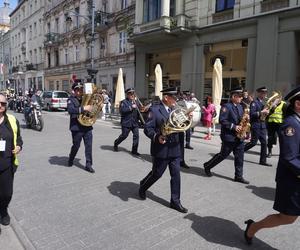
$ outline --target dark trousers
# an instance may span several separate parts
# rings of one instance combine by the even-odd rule
[[[179,135],[179,141],[180,147],[181,157],[180,161],[183,162],[185,161],[184,156],[184,149],[185,151],[184,145],[184,141],[185,137],[184,139],[185,135],[184,132],[180,132]]]
[[[267,143],[268,149],[271,150],[274,144],[275,146],[277,142],[277,135],[279,135],[279,128],[281,125],[282,124],[278,123],[270,122],[272,123],[267,123],[268,142]]]
[[[235,142],[222,142],[221,151],[217,154],[212,157],[208,162],[204,163],[204,167],[211,169],[228,157],[231,152],[233,152],[234,156],[235,176],[236,177],[243,177],[243,171],[244,151],[244,143],[238,140]]]
[[[130,131],[132,131],[133,135],[133,141],[132,148],[132,152],[137,152],[139,141],[139,128],[137,127],[123,127],[122,125],[122,132],[120,136],[114,141],[114,145],[118,146],[118,145],[128,137]]]
[[[7,215],[7,209],[12,197],[13,191],[13,186],[14,174],[12,166],[0,172],[0,213],[1,217],[3,217]]]
[[[72,145],[69,157],[69,161],[73,161],[80,147],[80,145],[83,138],[84,141],[85,149],[86,165],[87,167],[92,166],[93,163],[92,158],[92,143],[93,139],[92,130],[87,131],[83,132],[79,131],[71,131],[72,133],[72,137],[73,145]]]
[[[189,145],[191,140],[191,128],[187,130],[186,130],[185,134],[186,144]]]
[[[180,202],[180,158],[162,159],[153,157],[153,162],[152,171],[150,171],[148,175],[141,181],[141,185],[140,188],[145,191],[149,189],[163,174],[169,165],[169,169],[171,177],[170,185],[171,187],[171,202],[177,204],[181,203]]]
[[[266,133],[266,129],[252,129],[251,132],[251,141],[245,145],[245,150],[244,148],[245,153],[247,151],[256,145],[258,141],[259,140],[261,144],[260,159],[260,163],[266,163],[267,150]]]

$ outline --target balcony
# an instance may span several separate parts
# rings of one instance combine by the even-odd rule
[[[57,44],[61,41],[61,35],[58,33],[56,33],[50,32],[46,34],[45,37],[44,45],[47,46],[53,46]]]
[[[26,71],[33,71],[37,70],[37,65],[30,63],[31,64],[27,64],[26,67]]]
[[[289,7],[289,0],[265,0],[261,2],[261,12],[266,12],[276,10],[283,8]]]
[[[229,9],[221,12],[214,13],[212,17],[212,22],[215,23],[223,22],[225,21],[232,20],[234,16],[234,11],[233,9]]]
[[[13,66],[12,69],[12,73],[17,73],[19,70],[19,66]]]

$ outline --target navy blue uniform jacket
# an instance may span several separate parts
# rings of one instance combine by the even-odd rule
[[[69,97],[67,104],[67,108],[68,112],[70,115],[70,130],[76,132],[74,131],[79,131],[83,132],[88,131],[93,129],[93,127],[91,126],[82,126],[78,121],[78,117],[83,111],[83,109],[81,107],[81,101],[80,101],[73,95]]]
[[[277,182],[286,183],[287,187],[293,184],[297,184],[298,188],[300,188],[300,178],[297,178],[297,176],[300,176],[300,117],[296,114],[288,116],[285,120],[283,124],[280,128],[279,138],[280,144],[280,153],[278,165],[277,169],[276,180]]]
[[[260,120],[260,113],[263,109],[264,108],[264,104],[257,98],[251,103],[250,108],[250,114],[251,128],[254,129],[266,129],[266,124],[265,122]]]
[[[228,102],[223,105],[220,111],[219,121],[221,125],[221,134],[220,136],[222,141],[231,142],[235,142],[237,137],[236,136],[236,127],[240,122],[244,112],[242,107],[239,103],[235,106],[232,102]]]
[[[150,106],[148,118],[144,126],[144,131],[145,135],[151,139],[151,155],[157,158],[165,159],[174,158],[180,157],[181,155],[179,140],[179,133],[174,133],[167,136],[165,144],[160,144],[158,140],[159,135],[161,135],[161,130],[160,130],[163,125],[169,118],[169,114],[164,107],[163,103],[159,103],[161,104]]]
[[[121,120],[121,125],[124,127],[132,128],[133,127],[138,127],[138,121],[139,119],[138,112],[136,109],[132,108],[132,102],[131,100],[126,98],[127,99],[122,100],[120,104],[120,108]]]

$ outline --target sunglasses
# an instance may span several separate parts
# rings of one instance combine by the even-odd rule
[[[7,104],[7,102],[0,102],[1,106],[6,106]]]

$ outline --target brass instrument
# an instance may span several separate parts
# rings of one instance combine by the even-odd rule
[[[85,83],[85,89],[86,87],[85,92],[82,98],[82,102],[81,105],[82,109],[85,106],[90,105],[92,106],[92,110],[90,112],[86,111],[79,115],[78,118],[79,123],[84,126],[92,126],[96,121],[104,105],[104,99],[101,90],[97,88],[95,84],[91,83]],[[87,92],[86,90],[87,88],[88,90]]]
[[[263,109],[267,109],[266,108],[269,110],[273,107],[274,103],[275,101],[276,103],[276,100],[282,99],[282,96],[280,92],[279,91],[277,92],[278,91],[273,91],[272,94],[272,96],[267,100],[265,105]],[[269,115],[267,114],[261,113],[260,118],[261,121],[265,121],[267,116]]]
[[[245,103],[243,104],[246,104],[246,109],[245,107],[244,112],[241,120],[239,124],[242,128],[238,133],[237,131],[237,137],[240,139],[245,139],[247,137],[247,133],[251,132],[250,131],[251,126],[250,121],[249,115],[250,111],[249,105]]]
[[[196,107],[194,106],[188,109],[185,109],[177,105],[176,109],[170,112],[168,120],[162,125],[161,132],[163,136],[165,136],[174,133],[183,132],[187,130],[191,127],[192,123],[192,119],[189,116],[190,113],[194,111]]]
[[[142,125],[146,124],[145,123],[145,121],[142,114],[141,115],[141,111],[143,107],[143,105],[140,100],[136,94],[134,94],[134,103],[136,104],[137,101],[138,103],[137,107],[136,109],[138,113],[140,121],[141,121]]]

